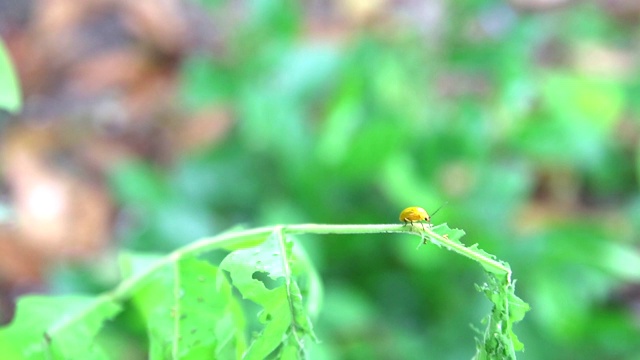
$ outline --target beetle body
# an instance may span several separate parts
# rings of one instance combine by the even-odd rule
[[[400,221],[404,222],[405,225],[409,224],[413,225],[414,222],[421,222],[423,229],[426,230],[422,221],[426,221],[431,228],[431,218],[427,211],[420,207],[408,207],[401,212],[399,217]],[[446,203],[438,208],[433,214],[434,216]]]
[[[412,226],[414,222],[418,222],[425,221],[428,223],[430,222],[430,217],[428,213],[423,208],[419,207],[408,207],[402,211],[399,218],[406,226],[409,222]],[[421,223],[423,230],[426,230],[424,224],[425,223]]]
[[[422,221],[430,222],[430,217],[426,210],[420,207],[408,207],[401,212],[399,218],[402,222],[406,223],[410,223]]]

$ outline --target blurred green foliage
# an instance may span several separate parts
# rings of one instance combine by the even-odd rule
[[[16,74],[7,50],[1,38],[0,41],[0,109],[12,112],[17,112],[22,107],[22,100]]]
[[[305,32],[305,8],[295,1],[247,1],[244,15],[225,34],[222,49],[196,54],[182,67],[181,102],[190,112],[218,106],[231,112],[235,126],[223,141],[178,160],[171,169],[155,169],[144,163],[129,163],[111,176],[114,190],[134,221],[121,231],[125,247],[141,250],[166,250],[241,223],[252,225],[307,222],[328,223],[394,223],[401,208],[415,204],[431,210],[450,202],[432,221],[466,229],[467,240],[511,263],[521,296],[533,309],[516,329],[526,348],[520,359],[639,359],[640,351],[638,316],[632,309],[639,299],[624,295],[640,281],[640,257],[637,251],[640,217],[638,132],[640,75],[636,68],[619,69],[624,75],[589,70],[578,65],[589,61],[587,49],[597,48],[625,53],[638,44],[637,26],[626,25],[588,2],[552,12],[520,13],[502,1],[444,3],[445,10],[436,28],[439,35],[421,34],[404,22],[367,25],[335,42]],[[302,240],[325,282],[325,302],[315,326],[322,343],[313,349],[316,359],[466,359],[474,354],[472,324],[488,312],[489,304],[472,286],[483,281],[475,264],[438,248],[416,251],[413,239],[396,236],[335,236]],[[213,19],[225,18],[227,1],[216,1],[206,5]]]

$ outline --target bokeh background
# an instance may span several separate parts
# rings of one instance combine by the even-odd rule
[[[515,329],[527,348],[520,359],[640,359],[639,153],[640,123],[640,3],[633,0],[569,1],[565,0],[457,1],[432,0],[252,1],[0,0],[0,33],[15,63],[25,95],[25,108],[18,116],[1,115],[0,260],[0,318],[8,322],[17,296],[29,293],[97,293],[111,288],[119,280],[115,257],[120,248],[161,253],[240,224],[255,226],[280,223],[392,223],[404,207],[417,204],[431,211],[449,202],[432,220],[466,230],[465,243],[475,243],[512,265],[518,293],[533,309]],[[313,349],[314,359],[468,359],[474,354],[474,327],[489,310],[489,303],[472,286],[484,280],[480,266],[442,249],[425,246],[416,252],[417,238],[401,235],[300,237],[319,270],[325,285],[324,309],[315,325],[322,343]],[[144,358],[145,331],[123,314],[102,335],[119,353],[119,360]]]

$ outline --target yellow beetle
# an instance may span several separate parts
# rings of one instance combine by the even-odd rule
[[[405,223],[409,223],[413,224],[414,221],[425,221],[430,222],[430,217],[426,210],[420,207],[408,207],[401,212],[399,219]]]
[[[411,206],[405,209],[401,212],[399,217],[400,221],[404,222],[405,225],[409,223],[413,225],[414,222],[418,222],[425,221],[428,223],[430,223],[431,218],[427,211],[420,207]],[[444,204],[438,208],[433,214],[437,213]],[[424,223],[421,223],[424,230]]]

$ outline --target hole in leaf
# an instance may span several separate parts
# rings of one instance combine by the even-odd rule
[[[284,283],[284,279],[282,278],[275,280],[269,277],[269,273],[262,271],[256,271],[252,274],[252,278],[261,282],[262,282],[267,289],[272,290],[283,285]]]

